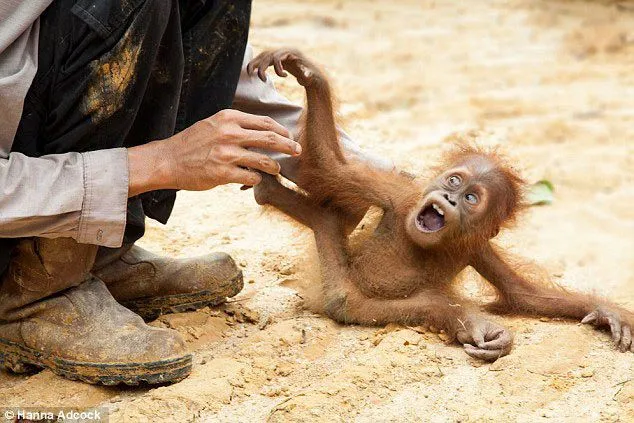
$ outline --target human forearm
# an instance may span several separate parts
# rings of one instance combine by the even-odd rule
[[[166,155],[168,152],[166,148],[165,141],[155,141],[150,143],[130,148],[128,150],[129,184],[128,197],[132,197],[145,192],[163,189],[176,189],[176,183],[173,177],[174,173],[170,166],[170,161]]]

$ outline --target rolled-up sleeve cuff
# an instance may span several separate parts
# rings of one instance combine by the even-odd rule
[[[126,222],[129,181],[128,160],[127,150],[122,148],[83,153],[84,175],[84,197],[76,242],[116,248],[122,245]]]

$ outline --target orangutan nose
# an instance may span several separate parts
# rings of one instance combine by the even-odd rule
[[[457,202],[451,198],[449,194],[447,193],[446,192],[443,196],[451,205],[455,207],[457,204]]]

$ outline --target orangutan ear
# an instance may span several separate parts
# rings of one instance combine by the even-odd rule
[[[490,235],[490,239],[495,237],[499,234],[500,230],[500,226],[497,226],[492,230]]]

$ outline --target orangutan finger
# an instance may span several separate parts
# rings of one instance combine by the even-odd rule
[[[629,350],[631,346],[631,330],[629,326],[627,325],[623,325],[622,330],[622,332],[620,344],[620,350],[621,352],[625,352]]]
[[[282,62],[279,57],[276,57],[273,62],[274,69],[277,75],[281,77],[285,77],[288,75],[284,70],[284,68]]]
[[[598,317],[598,313],[597,311],[593,311],[584,317],[581,321],[582,324],[588,324],[596,321],[597,317]]]
[[[621,325],[619,321],[613,318],[608,318],[610,328],[612,336],[612,340],[618,345],[619,342],[621,338]]]
[[[483,349],[477,348],[467,343],[464,347],[465,351],[469,356],[487,361],[494,361],[504,355],[503,350],[493,350]]]

